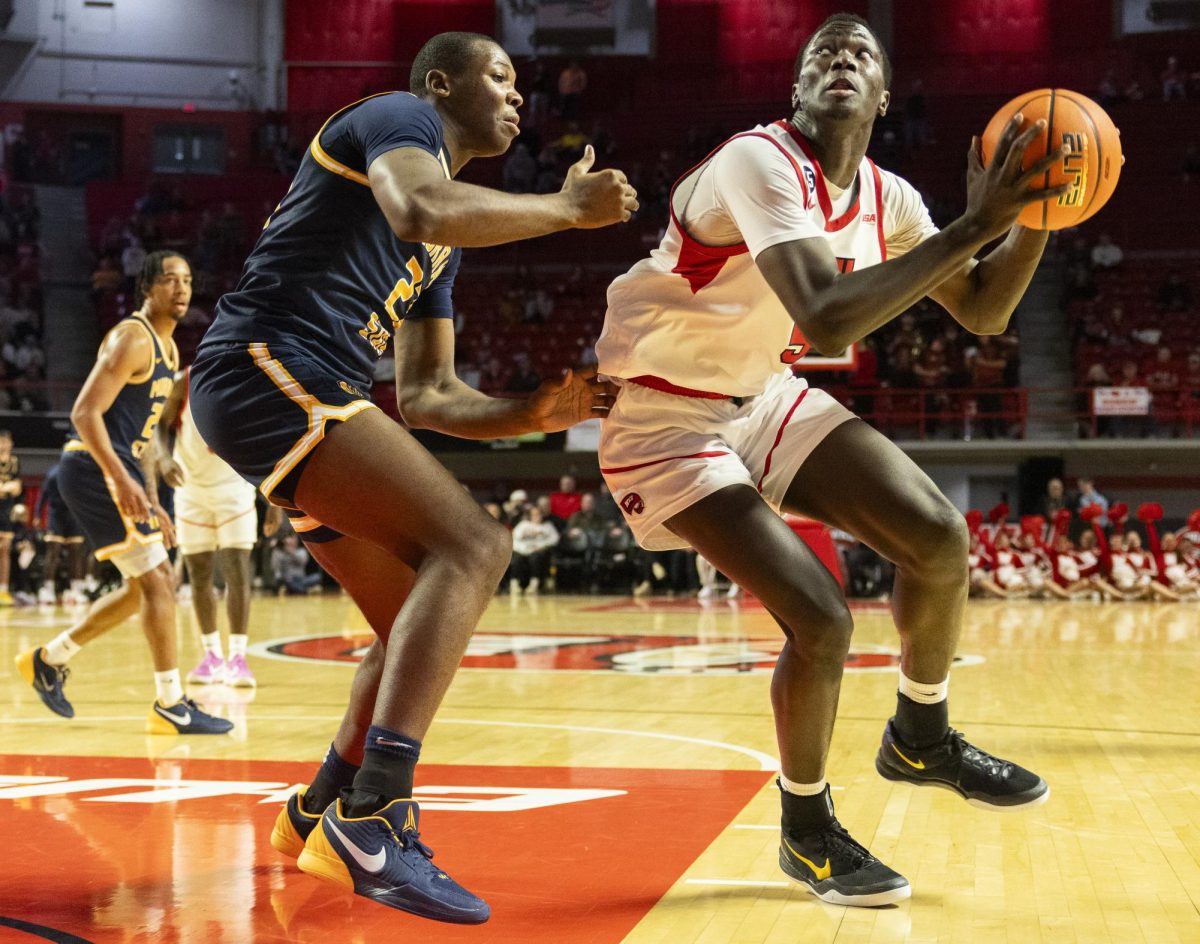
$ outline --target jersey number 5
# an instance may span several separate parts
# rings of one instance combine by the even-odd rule
[[[780,361],[785,364],[792,365],[801,360],[809,350],[810,346],[799,327],[794,324],[788,346],[780,353]],[[845,274],[854,270],[855,258],[837,257],[836,260],[839,274]]]

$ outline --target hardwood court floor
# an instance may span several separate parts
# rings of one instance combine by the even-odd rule
[[[885,608],[860,610],[828,769],[840,818],[853,834],[912,881],[914,897],[896,908],[873,910],[825,906],[786,879],[776,866],[778,803],[770,772],[775,751],[767,690],[779,633],[757,604],[699,606],[694,600],[497,597],[426,741],[418,782],[424,834],[444,868],[492,902],[493,920],[477,929],[431,924],[385,909],[306,876],[266,844],[279,800],[310,775],[337,723],[365,626],[345,597],[254,600],[251,663],[261,684],[253,697],[216,689],[199,698],[238,723],[233,736],[195,739],[146,736],[141,727],[151,696],[147,650],[135,623],[119,628],[75,658],[67,690],[78,711],[72,722],[50,715],[15,673],[12,657],[68,624],[62,609],[0,612],[0,837],[0,942],[71,941],[111,942],[440,941],[756,944],[760,942],[1081,942],[1200,943],[1200,605],[973,602],[951,686],[951,719],[973,742],[1036,768],[1053,787],[1049,803],[1028,813],[988,814],[945,792],[887,783],[872,768],[881,728],[894,703],[896,638]],[[198,652],[187,609],[180,608],[185,671]]]

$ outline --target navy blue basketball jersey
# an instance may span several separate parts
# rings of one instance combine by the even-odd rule
[[[136,376],[123,387],[112,404],[103,415],[103,421],[114,450],[127,466],[136,467],[155,431],[166,401],[172,390],[178,365],[178,351],[172,340],[169,351],[164,350],[156,333],[145,318],[136,313],[122,320],[113,330],[129,323],[137,324],[149,334],[153,347],[153,363],[146,374]],[[87,451],[81,438],[72,424],[65,450],[70,451]]]
[[[366,172],[376,157],[394,149],[413,147],[434,155],[450,178],[441,120],[433,106],[409,93],[389,92],[361,100],[334,114],[315,136],[289,190],[262,231],[235,290],[219,299],[215,320],[200,346],[256,343],[297,345],[334,375],[364,390],[370,390],[374,365],[403,318],[452,318],[451,291],[461,254],[459,249],[397,239],[373,195]]]

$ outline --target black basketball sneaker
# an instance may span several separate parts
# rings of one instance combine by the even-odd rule
[[[910,748],[899,737],[892,718],[886,726],[876,761],[876,769],[885,779],[939,787],[958,793],[971,805],[994,810],[1010,810],[1027,808],[1045,802],[1049,795],[1049,787],[1039,776],[1011,762],[994,756],[968,743],[960,733],[951,728],[941,742],[925,748]]]
[[[822,900],[837,905],[867,907],[888,905],[911,897],[911,887],[906,879],[876,858],[850,835],[836,819],[832,819],[816,830],[802,835],[790,834],[786,828],[782,832],[779,856],[780,867],[786,874],[807,886],[812,893]],[[832,808],[827,786],[825,796],[831,812]]]

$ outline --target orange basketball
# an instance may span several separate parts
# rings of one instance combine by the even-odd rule
[[[1028,205],[1017,220],[1026,227],[1042,230],[1054,230],[1075,226],[1092,216],[1108,201],[1115,189],[1123,161],[1119,132],[1105,111],[1095,102],[1081,94],[1063,89],[1040,89],[1014,98],[999,110],[987,125],[982,140],[983,165],[988,165],[1004,127],[1014,114],[1021,112],[1023,131],[1039,119],[1046,119],[1047,127],[1029,146],[1022,165],[1027,169],[1062,145],[1069,148],[1061,163],[1051,168],[1042,182],[1035,182],[1032,189],[1042,189],[1070,182],[1071,188],[1057,199]]]

